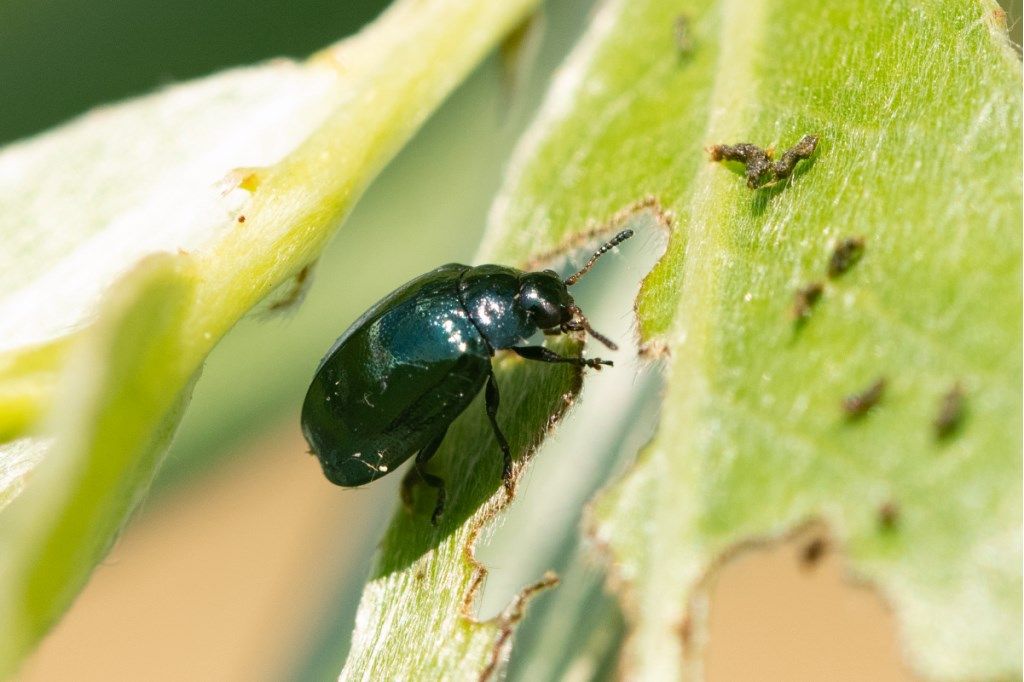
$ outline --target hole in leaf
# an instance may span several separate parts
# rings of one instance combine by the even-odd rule
[[[901,658],[895,620],[885,601],[870,587],[852,582],[846,574],[841,549],[825,536],[821,526],[813,526],[784,541],[741,552],[718,569],[710,589],[707,645],[703,655],[708,682],[742,679],[775,680],[849,680],[904,681],[916,679]],[[808,549],[823,541],[824,552],[815,550],[813,564],[807,561]]]

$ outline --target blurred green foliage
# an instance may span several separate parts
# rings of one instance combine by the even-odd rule
[[[475,3],[436,3],[429,5],[406,2],[375,25],[373,34],[352,43],[353,49],[337,51],[339,62],[335,64],[320,58],[312,63],[324,72],[340,65],[342,73],[353,76],[331,79],[341,85],[340,94],[351,91],[353,105],[337,107],[329,122],[320,127],[311,140],[283,162],[271,168],[253,206],[245,213],[251,219],[244,229],[233,225],[232,238],[221,241],[235,267],[225,266],[221,274],[241,285],[237,288],[252,297],[220,318],[227,326],[233,325],[241,314],[267,293],[267,287],[279,284],[298,271],[313,254],[319,254],[321,244],[308,242],[304,245],[282,240],[267,242],[276,235],[295,226],[294,218],[302,223],[303,237],[310,239],[329,234],[346,212],[347,204],[362,194],[358,172],[364,168],[371,178],[405,140],[393,136],[410,135],[423,119],[478,61],[501,35],[505,34],[534,2],[528,0],[498,7]],[[293,339],[307,337],[301,333],[282,332],[284,343],[266,346],[268,354],[249,355],[235,367],[241,376],[263,380],[266,367],[277,367],[279,358],[300,358],[291,366],[297,368],[298,385],[303,386],[322,351],[353,316],[369,302],[358,299],[363,293],[375,298],[386,291],[364,290],[359,278],[345,281],[332,294],[322,328],[326,337],[322,343],[314,341],[308,355],[297,353]],[[268,391],[251,389],[245,382],[227,381],[231,388],[224,399],[211,401],[209,415],[204,414],[202,405],[192,411],[199,414],[198,447],[186,449],[187,456],[179,460],[186,462],[214,452],[216,448],[207,446],[224,434],[224,424],[234,425],[230,417],[238,411],[253,415],[253,406],[262,406],[268,394],[278,400],[278,405],[288,404],[289,395],[275,382],[287,373],[267,373],[272,388]],[[384,279],[388,266],[402,259],[390,250],[411,254],[410,245],[377,238],[364,250],[380,254],[380,266],[357,273],[388,288],[395,284]],[[60,132],[90,132],[105,121],[121,121],[102,138],[101,145],[110,144],[112,140],[144,140],[149,129],[143,125],[137,126],[138,137],[124,134],[122,120],[108,116],[85,116]],[[295,191],[298,201],[287,204],[303,215],[293,216],[273,212],[274,218],[265,218],[266,230],[253,230],[260,221],[260,196],[277,196],[275,190]],[[72,215],[66,222],[69,235],[80,210],[99,202],[98,192],[90,188],[77,193],[68,191],[59,199],[71,207]],[[31,564],[34,549],[26,544],[27,550],[20,553],[4,552],[12,564],[24,555],[27,559],[18,562],[18,573],[4,571],[5,575],[28,579],[36,573]],[[40,504],[62,503],[64,498],[45,498],[45,491],[36,486],[29,491],[43,490],[30,498],[25,493],[18,498],[17,511],[36,510]],[[218,302],[230,307],[239,301],[229,301],[217,287],[218,277],[196,278],[212,288],[213,295],[197,295],[196,300],[201,303]],[[53,187],[46,173],[46,165],[39,165],[43,169],[35,185],[22,173],[5,175],[8,179],[28,187],[45,189]],[[416,211],[405,209],[397,219],[434,242]],[[197,303],[197,328],[206,330],[199,337],[208,342],[228,328],[205,327],[211,321],[203,318],[204,311]],[[31,617],[44,610],[32,604],[30,609],[12,599],[1,602],[10,607],[11,619],[28,620],[21,613],[31,611]],[[100,533],[79,534],[78,540],[98,545],[115,530],[104,528]],[[118,467],[117,474],[135,475],[140,472],[145,481],[136,476],[130,483],[147,484],[152,471],[143,467],[136,471]],[[254,435],[266,428],[268,422],[254,418],[238,431]],[[454,145],[445,143],[427,162],[428,170],[435,166],[438,158],[447,158]],[[116,165],[119,156],[108,153],[108,147],[95,147],[101,161]],[[58,170],[68,174],[78,167],[60,157],[53,160]],[[501,111],[509,108],[506,103],[491,108],[492,116],[473,120],[504,120]],[[238,117],[232,116],[220,119],[230,140]],[[444,138],[454,138],[475,128],[471,125],[447,130]],[[445,230],[451,224],[473,224],[449,214],[440,229]],[[30,230],[32,220],[16,218],[12,223],[15,229]],[[251,270],[244,266],[252,256],[262,254],[268,257]],[[106,182],[99,187],[109,196],[118,197],[121,190]],[[21,515],[50,524],[52,515],[44,513]],[[324,210],[302,213],[311,203],[322,199]],[[65,221],[57,221],[54,226],[54,239],[64,234]],[[295,179],[316,177],[315,183],[300,187],[294,185]],[[201,362],[205,352],[185,358],[186,351],[182,351],[183,362]],[[245,348],[256,348],[263,338],[258,332]],[[47,540],[40,533],[24,534],[36,543]],[[159,158],[144,166],[147,170],[163,168]],[[48,602],[45,616],[52,619],[59,604],[52,607]],[[33,620],[31,636],[47,624]],[[280,70],[279,64],[261,66],[261,72]],[[160,94],[144,102],[165,101],[170,95]],[[449,196],[455,187],[449,185],[436,195]],[[189,92],[186,88],[174,88],[171,95]],[[486,160],[497,168],[501,157]],[[24,638],[18,640],[18,649],[30,643]],[[16,546],[13,532],[9,534],[10,546]],[[99,458],[98,467],[106,467],[106,459]],[[189,253],[179,253],[181,260],[191,258]],[[90,365],[86,363],[78,368],[86,373]],[[176,162],[179,156],[173,153],[168,162]],[[413,55],[426,55],[425,59],[409,59]],[[175,118],[165,117],[164,121],[174,125]],[[187,370],[190,375],[197,367],[193,363]],[[403,74],[411,70],[410,79],[403,80]],[[34,197],[34,192],[23,192],[21,196]],[[404,36],[404,40],[394,44],[388,42]],[[310,172],[309,163],[322,173]],[[47,215],[44,202],[36,202]],[[204,262],[217,267],[214,258]],[[131,501],[132,496],[121,496],[120,500]],[[76,564],[75,570],[91,567]],[[456,240],[460,233],[448,231]],[[68,442],[79,443],[83,440],[71,438]],[[347,320],[345,305],[352,313]],[[170,389],[170,385],[163,381],[160,386]],[[417,267],[416,272],[435,263]],[[139,338],[146,338],[146,332],[140,332]],[[387,203],[395,203],[393,194]],[[200,342],[193,350],[202,350]],[[251,140],[257,147],[261,140]],[[214,394],[219,386],[213,382]],[[261,270],[264,263],[270,270]],[[472,151],[479,154],[481,146]],[[61,596],[70,597],[66,590]],[[146,224],[137,228],[144,231]]]
[[[0,126],[0,144],[46,129],[97,105],[144,93],[160,86],[206,74],[229,66],[250,64],[277,56],[303,57],[364,25],[390,3],[385,0],[220,0],[214,3],[201,0],[138,0],[131,2],[104,0],[81,2],[77,0],[10,0],[0,3],[0,81],[3,85],[4,103]]]

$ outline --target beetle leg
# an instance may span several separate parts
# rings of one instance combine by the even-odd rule
[[[526,359],[550,363],[563,363],[572,364],[583,367],[587,367],[598,369],[605,365],[612,366],[614,362],[598,359],[600,358],[582,358],[562,356],[542,346],[525,346],[521,347],[512,347],[509,349]]]
[[[415,465],[408,470],[402,480],[400,491],[400,497],[403,507],[408,513],[412,513],[414,505],[413,502],[412,490],[419,476],[419,473]]]
[[[415,483],[414,475],[418,476],[422,481],[437,491],[436,503],[431,518],[432,525],[436,525],[444,509],[446,497],[445,485],[443,479],[426,471],[425,466],[426,462],[430,460],[439,448],[446,434],[446,430],[420,450],[416,457],[413,468],[407,473],[402,482],[400,495],[404,506],[408,509],[412,510],[412,488]]]
[[[417,461],[415,466],[421,477],[426,484],[436,489],[437,495],[434,509],[431,516],[431,524],[437,526],[439,519],[444,511],[446,496],[445,485],[443,479],[439,477],[426,472],[421,462]]]
[[[500,403],[500,397],[495,377],[492,370],[490,370],[486,387],[485,400],[487,414],[496,438],[502,451],[503,457],[503,471],[502,476],[507,495],[511,498],[514,491],[514,483],[512,469],[513,464],[510,447],[497,422],[497,414]]]

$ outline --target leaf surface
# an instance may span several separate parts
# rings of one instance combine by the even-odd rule
[[[430,471],[445,479],[448,503],[436,529],[429,523],[435,499],[433,490],[423,485],[414,487],[415,505],[411,510],[399,509],[380,546],[379,557],[360,602],[351,653],[341,679],[424,677],[485,678],[497,671],[508,651],[512,631],[532,590],[516,598],[500,616],[484,621],[475,620],[476,601],[487,571],[473,556],[480,535],[492,531],[497,514],[508,502],[501,484],[501,455],[487,419],[482,393],[448,432],[440,452],[431,460]],[[576,368],[532,362],[508,356],[494,362],[501,392],[501,422],[518,426],[507,434],[512,450],[519,458],[534,451],[548,428],[561,416],[580,386],[580,373]],[[578,351],[579,347],[568,342],[560,344],[560,352]],[[543,577],[534,588],[541,589],[554,583]]]
[[[631,627],[624,669],[639,680],[699,676],[705,576],[743,543],[778,537],[813,518],[824,521],[844,549],[852,572],[879,588],[895,609],[908,658],[922,674],[939,680],[1019,676],[1021,623],[1021,131],[1020,62],[1009,48],[996,4],[976,1],[806,3],[794,0],[620,1],[606,3],[549,93],[548,102],[522,144],[493,215],[483,260],[509,263],[568,242],[624,213],[654,214],[674,227],[668,251],[646,280],[636,304],[644,352],[667,358],[667,386],[658,433],[626,475],[597,498],[591,528],[606,554]],[[737,166],[710,163],[706,147],[750,141],[776,150],[776,157],[807,133],[820,136],[817,152],[786,181],[751,192]],[[826,275],[834,247],[847,236],[865,239],[864,257],[840,277]],[[845,414],[842,401],[883,377],[887,383],[878,406],[858,419]],[[949,437],[936,433],[943,398],[958,384],[964,393],[962,421]],[[824,293],[803,322],[792,320],[795,292],[818,281]],[[672,31],[682,13],[691,47],[681,52]]]

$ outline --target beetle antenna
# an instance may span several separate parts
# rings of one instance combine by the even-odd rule
[[[630,228],[620,232],[612,239],[600,247],[583,267],[583,268],[563,281],[566,286],[572,286],[593,267],[599,257],[606,253],[627,239],[633,236],[634,232]],[[588,328],[588,331],[595,335],[595,339],[601,337]]]
[[[583,325],[589,334],[608,348],[613,351],[619,350],[617,344],[607,337],[593,329],[585,319],[583,319]]]
[[[611,339],[593,329],[590,325],[588,320],[577,306],[573,306],[571,310],[578,321],[578,326],[574,325],[565,325],[569,329],[578,329],[582,328],[594,338],[613,351],[618,351],[618,346]]]

